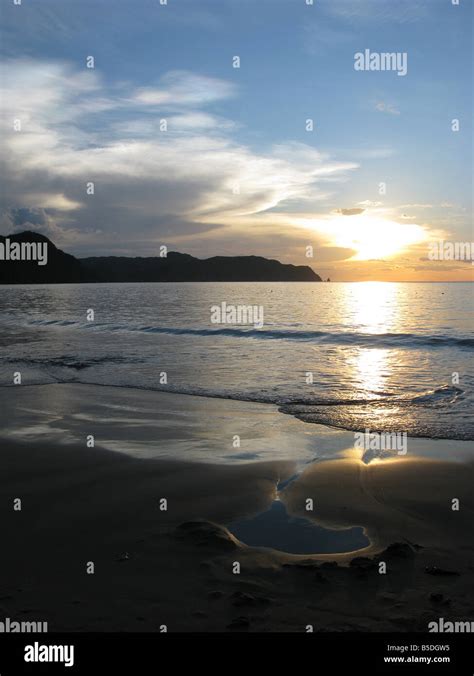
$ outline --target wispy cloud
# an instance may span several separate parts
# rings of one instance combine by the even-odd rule
[[[380,101],[375,104],[375,108],[377,111],[393,115],[400,115],[400,110],[395,106],[393,104],[387,103],[383,101]]]
[[[382,206],[383,203],[379,201],[364,200],[357,203],[360,206],[366,208],[370,208],[370,207],[374,208]]]
[[[343,208],[335,210],[335,213],[338,213],[345,216],[349,216],[358,215],[364,212],[366,210],[363,208]]]
[[[323,8],[335,17],[339,17],[348,21],[357,21],[374,22],[387,21],[402,24],[422,20],[430,11],[429,5],[432,0],[398,0],[395,2],[379,0],[340,0],[336,3],[331,0],[322,0],[321,4]]]
[[[156,106],[201,106],[236,95],[237,89],[233,83],[184,71],[171,71],[164,75],[157,87],[142,87],[134,92],[132,100],[143,105]]]

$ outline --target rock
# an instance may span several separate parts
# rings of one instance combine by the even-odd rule
[[[457,571],[455,571],[443,569],[436,566],[430,566],[425,568],[425,573],[432,575],[439,576],[458,576],[461,574]]]
[[[321,564],[320,568],[325,569],[335,569],[339,567],[337,562],[335,561],[326,561]]]
[[[376,562],[368,557],[354,557],[350,562],[350,567],[353,568],[365,570],[368,570],[376,567]]]
[[[270,599],[262,597],[257,597],[251,594],[246,593],[244,592],[238,591],[233,593],[231,598],[233,599],[232,604],[235,606],[252,606],[267,605],[271,603]]]
[[[311,572],[319,568],[319,563],[311,559],[301,560],[296,562],[286,563],[282,564],[282,567],[292,569],[299,570],[303,570],[309,572]]]
[[[378,598],[381,600],[391,602],[397,600],[398,596],[395,594],[391,592],[382,592],[378,594]]]
[[[397,543],[390,544],[380,555],[380,557],[383,561],[383,558],[413,558],[414,554],[413,548],[409,545],[405,543]]]
[[[218,549],[224,551],[229,551],[237,549],[240,547],[238,540],[225,528],[217,524],[203,520],[201,521],[193,521],[182,523],[176,528],[174,533],[178,537],[186,538],[197,546],[202,547]]]
[[[431,593],[429,597],[430,601],[437,604],[450,605],[451,602],[450,599],[445,598],[443,594],[441,593]]]
[[[130,556],[128,552],[126,552],[122,554],[117,558],[117,561],[122,562],[126,561],[130,559]]]
[[[238,591],[232,594],[232,604],[236,606],[248,605],[253,606],[257,604],[257,599],[250,594]]]
[[[208,597],[212,599],[219,599],[223,597],[224,597],[224,592],[223,592],[219,590],[213,590],[208,593]]]
[[[228,626],[227,624],[227,628],[231,630],[242,629],[246,629],[250,626],[250,622],[249,618],[244,616],[242,616],[235,618]]]

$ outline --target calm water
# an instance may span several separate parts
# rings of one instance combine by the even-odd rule
[[[172,391],[277,403],[286,411],[305,420],[353,430],[404,431],[413,436],[460,439],[474,439],[473,403],[474,293],[471,284],[431,284],[349,283],[311,284],[260,283],[162,284],[144,284],[29,286],[0,286],[0,385],[11,386],[13,371],[21,371],[24,384],[62,382],[79,382]],[[264,327],[211,323],[211,306],[222,303],[263,307]],[[87,309],[95,310],[95,322],[86,321]],[[160,373],[166,372],[167,383],[160,382]]]

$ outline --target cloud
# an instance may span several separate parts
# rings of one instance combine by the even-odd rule
[[[76,52],[74,45],[105,45],[105,52],[108,62],[119,61],[123,56],[126,42],[144,48],[148,39],[156,41],[161,27],[166,33],[181,31],[189,26],[202,37],[207,33],[206,38],[212,40],[215,34],[225,29],[225,13],[215,6],[205,8],[202,3],[186,2],[186,7],[171,12],[169,7],[160,4],[160,0],[135,0],[131,2],[115,2],[112,12],[108,1],[86,0],[82,2],[64,2],[60,0],[44,0],[40,2],[27,3],[28,11],[24,12],[11,1],[2,3],[2,53],[16,55],[20,47],[22,53],[43,54],[54,45],[55,52],[60,54]],[[22,33],[19,41],[19,29]],[[175,4],[169,0],[168,5]]]
[[[375,208],[383,205],[383,203],[378,201],[365,200],[357,203],[360,206],[366,208],[371,208],[369,207]]]
[[[339,213],[345,216],[349,216],[358,215],[364,212],[366,210],[363,208],[353,208],[345,209],[347,208],[343,208],[335,210],[335,213]]]
[[[132,96],[132,100],[140,104],[151,106],[202,106],[220,100],[229,98],[236,95],[237,90],[235,84],[215,78],[195,74],[185,71],[170,71],[161,78],[160,87],[143,87],[136,90]]]
[[[399,206],[401,207],[399,208],[419,208],[428,209],[434,208],[434,205],[430,204],[404,204]]]
[[[171,129],[181,130],[185,131],[204,130],[231,130],[236,129],[238,125],[232,121],[206,113],[200,112],[190,112],[169,117],[167,121]]]
[[[469,260],[455,261],[430,261],[427,257],[422,257],[417,260],[424,262],[427,262],[427,265],[412,265],[413,269],[419,271],[427,270],[428,271],[432,271],[437,269],[441,269],[443,271],[464,271],[466,264],[472,265],[472,262]]]
[[[382,21],[402,24],[409,23],[423,19],[430,13],[426,3],[422,0],[397,0],[397,2],[392,2],[380,0],[344,0],[341,2],[334,2],[331,0],[323,0],[321,4],[334,16],[345,20],[348,22],[358,21],[365,22],[378,22]]]
[[[385,159],[391,157],[397,153],[393,148],[387,147],[379,147],[377,148],[364,149],[354,150],[350,151],[352,156],[361,159],[366,159],[370,160],[375,159]]]
[[[44,225],[48,219],[47,215],[43,209],[35,209],[19,208],[17,209],[11,209],[9,213],[10,221],[12,227],[22,226],[26,223],[34,225]]]
[[[400,112],[394,105],[381,101],[376,103],[375,107],[377,111],[382,112],[389,114],[396,115],[400,115]]]
[[[1,178],[4,188],[0,205],[7,216],[15,209],[43,209],[48,218],[47,226],[73,245],[76,252],[123,251],[146,251],[149,242],[179,242],[183,249],[212,235],[214,242],[231,234],[235,241],[248,241],[262,226],[271,242],[271,223],[284,223],[296,242],[299,238],[297,219],[292,218],[304,202],[309,206],[328,193],[327,181],[338,182],[359,165],[350,161],[336,161],[313,147],[290,141],[256,151],[234,139],[235,124],[204,110],[210,102],[230,99],[237,94],[233,84],[205,76],[177,71],[163,75],[157,87],[136,89],[126,84],[107,86],[95,71],[78,71],[66,63],[41,62],[24,59],[10,62],[5,67],[5,114],[3,122],[6,156]],[[22,131],[15,132],[10,122],[20,118]],[[88,194],[86,188],[89,183],[94,183],[94,194]],[[167,119],[167,131],[162,131],[160,122]]]
[[[339,247],[323,246],[314,250],[313,259],[314,257],[315,262],[329,262],[342,261],[350,259],[357,253],[356,249],[344,247]]]
[[[66,232],[62,227],[57,225],[53,216],[46,210],[39,208],[32,209],[22,208],[7,208],[0,211],[0,230],[5,234],[9,234],[18,233],[27,230],[38,232],[50,238],[55,244],[60,246],[65,242],[70,242],[73,238],[78,236],[78,232],[70,231]]]

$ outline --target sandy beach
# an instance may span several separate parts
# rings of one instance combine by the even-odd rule
[[[50,631],[161,631],[164,624],[168,631],[305,631],[309,624],[317,631],[426,631],[428,622],[441,616],[457,619],[472,617],[474,583],[470,529],[473,517],[472,488],[474,465],[463,442],[414,441],[407,456],[363,462],[351,445],[352,434],[305,423],[278,412],[277,407],[225,400],[212,400],[212,420],[203,418],[206,398],[73,384],[2,389],[0,476],[1,524],[3,539],[0,612],[3,617],[47,621]],[[278,502],[288,517],[315,524],[315,543],[322,533],[347,534],[347,544],[362,533],[367,545],[352,552],[302,554],[245,544],[234,536],[228,526],[267,513]],[[223,448],[225,438],[235,461],[211,461],[202,448]],[[238,454],[231,442],[238,429],[246,440]],[[96,446],[88,449],[85,436],[96,435]],[[273,445],[275,460],[262,460]],[[13,510],[14,500],[21,498],[21,511]],[[452,510],[452,498],[459,499],[460,510]],[[314,501],[313,511],[305,510],[308,497]],[[110,418],[102,416],[102,406],[109,406]],[[379,573],[379,563],[386,562],[386,574]],[[92,424],[94,411],[101,428]],[[91,561],[95,573],[86,572]]]

